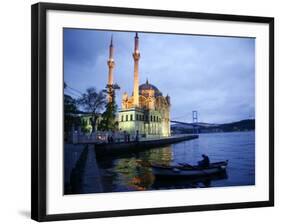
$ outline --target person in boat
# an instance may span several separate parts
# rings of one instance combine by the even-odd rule
[[[198,163],[199,166],[205,168],[209,167],[210,163],[209,157],[207,155],[203,154],[202,155],[203,159],[200,161]]]

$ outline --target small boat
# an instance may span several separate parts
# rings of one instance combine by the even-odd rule
[[[213,175],[220,174],[226,171],[226,168],[228,164],[228,160],[224,161],[211,163],[208,167],[204,168],[198,165],[194,166],[184,163],[179,163],[178,165],[168,166],[170,165],[153,164],[151,165],[153,174],[157,177],[189,177],[208,176]]]

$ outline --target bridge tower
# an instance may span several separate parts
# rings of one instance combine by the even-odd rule
[[[195,109],[193,112],[192,110],[192,116],[193,128],[193,132],[194,134],[198,134],[199,132],[199,128],[197,124],[198,122],[198,113]]]

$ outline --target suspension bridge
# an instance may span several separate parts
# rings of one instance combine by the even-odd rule
[[[193,133],[194,133],[198,134],[201,126],[198,121],[198,111],[194,110],[192,112],[192,123],[181,121],[179,121],[179,119],[184,117],[186,116],[183,116],[171,119],[171,121],[169,122],[176,124],[186,125],[187,127],[191,127],[193,129]]]

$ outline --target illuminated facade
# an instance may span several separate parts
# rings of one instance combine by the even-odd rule
[[[119,112],[119,116],[118,120],[121,131],[126,131],[132,135],[135,135],[138,130],[139,134],[146,137],[153,136],[170,136],[170,98],[168,95],[164,97],[157,87],[149,83],[147,79],[145,84],[139,85],[139,62],[140,58],[139,45],[139,38],[136,32],[135,41],[135,45],[133,54],[134,64],[134,80],[133,93],[131,97],[126,93],[123,94],[122,99],[122,106]]]

